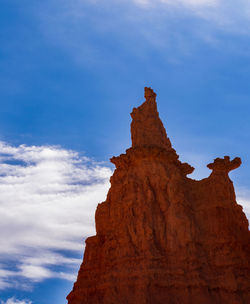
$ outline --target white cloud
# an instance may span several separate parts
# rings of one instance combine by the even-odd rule
[[[32,302],[28,300],[18,300],[13,297],[11,298],[9,298],[6,302],[2,301],[1,300],[1,304],[32,304]]]
[[[242,187],[238,187],[236,190],[237,196],[237,201],[243,208],[244,213],[245,213],[248,219],[250,225],[250,189]]]
[[[109,177],[112,173],[111,169],[88,158],[81,156],[76,152],[52,146],[27,146],[23,145],[15,147],[0,141],[0,227],[1,231],[0,238],[0,261],[2,265],[0,273],[0,289],[15,285],[16,286],[21,282],[20,278],[24,278],[31,282],[39,281],[52,277],[62,278],[71,280],[75,278],[76,271],[81,261],[75,258],[69,252],[83,253],[84,237],[95,234],[94,223],[94,214],[97,203],[104,201],[109,185]],[[56,271],[55,266],[64,266],[65,271]],[[15,269],[9,270],[9,263],[15,265]],[[19,277],[19,280],[15,282],[14,277]]]

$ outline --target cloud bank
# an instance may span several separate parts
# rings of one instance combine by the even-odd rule
[[[52,146],[22,146],[14,147],[4,142],[0,142],[0,231],[0,289],[9,287],[22,288],[28,288],[32,282],[37,282],[51,277],[73,280],[80,262],[79,258],[75,258],[76,254],[82,253],[84,244],[84,237],[95,234],[94,223],[94,214],[97,203],[104,200],[109,186],[109,177],[112,173],[111,169],[88,158],[80,155],[76,152]],[[64,270],[55,268],[63,266]]]

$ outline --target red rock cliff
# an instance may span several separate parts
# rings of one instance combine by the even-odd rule
[[[194,170],[189,164],[179,162],[177,153],[172,147],[157,111],[156,94],[149,88],[145,88],[146,101],[131,114],[133,120],[131,125],[132,147],[118,157],[114,157],[110,160],[117,167],[111,179],[111,185],[106,201],[98,205],[95,216],[96,224],[96,235],[87,239],[84,257],[74,288],[67,298],[69,304],[217,304],[250,304],[250,236],[247,219],[242,210],[241,206],[237,204],[233,185],[228,175],[229,171],[240,167],[241,161],[239,157],[231,161],[229,157],[218,158],[207,167],[213,171],[210,176],[200,181],[192,180],[185,176]]]

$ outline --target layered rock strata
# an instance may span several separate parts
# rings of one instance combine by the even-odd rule
[[[87,239],[83,262],[80,268],[74,288],[67,298],[69,304],[223,304],[250,304],[250,235],[247,218],[236,201],[233,184],[227,173],[241,165],[240,157],[232,160],[227,156],[217,159],[207,167],[213,171],[209,177],[199,181],[187,178],[187,174],[192,173],[193,169],[189,164],[180,162],[179,158],[172,146],[157,112],[156,95],[150,88],[145,88],[145,101],[140,107],[133,109],[131,126],[132,146],[126,153],[111,159],[117,168],[110,180],[111,184],[106,201],[98,205],[95,216],[96,226],[96,235]]]

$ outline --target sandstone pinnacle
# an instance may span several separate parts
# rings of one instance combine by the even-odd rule
[[[111,162],[115,164],[116,168],[110,180],[111,186],[105,202],[98,205],[95,216],[96,228],[96,235],[86,239],[86,245],[83,262],[73,289],[67,298],[69,304],[218,304],[250,304],[250,233],[248,229],[248,221],[241,206],[237,204],[233,184],[227,174],[241,165],[240,157],[230,160],[229,156],[216,159],[207,166],[212,171],[209,177],[198,181],[187,177],[194,169],[191,165],[181,162],[168,137],[157,110],[156,95],[151,88],[145,88],[145,102],[131,113],[132,121],[131,125],[132,147],[118,157],[111,158]]]

